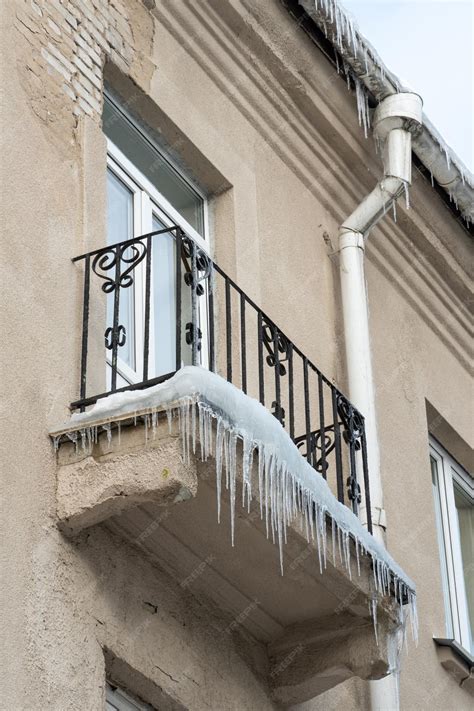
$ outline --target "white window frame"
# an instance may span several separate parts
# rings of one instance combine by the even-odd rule
[[[135,166],[111,140],[107,137],[107,167],[133,192],[134,200],[133,238],[152,231],[152,218],[154,213],[165,226],[178,225],[196,243],[199,248],[209,255],[208,202],[204,194],[196,189],[195,185],[185,178],[182,173],[170,160],[168,156],[157,150],[203,200],[204,237],[200,235],[181,215],[157,189]],[[143,378],[142,364],[143,358],[143,330],[145,307],[144,273],[145,265],[143,261],[134,269],[135,293],[134,305],[135,309],[135,371],[118,357],[117,364],[117,373],[129,383],[141,382]],[[198,300],[199,316],[202,334],[201,343],[201,365],[208,368],[208,328],[207,299],[206,294]],[[153,304],[150,319],[150,343],[149,362],[152,368],[154,364]],[[106,359],[110,366],[110,356]]]
[[[106,688],[106,702],[105,707],[106,711],[153,711],[153,708],[149,705],[139,701],[133,698],[119,687],[107,681]]]
[[[454,482],[461,488],[463,492],[474,505],[474,480],[433,437],[430,437],[430,455],[436,461],[437,477],[436,487],[433,483],[435,502],[436,519],[445,605],[447,635],[455,640],[463,647],[472,653],[472,641],[463,567],[460,538],[454,494]]]

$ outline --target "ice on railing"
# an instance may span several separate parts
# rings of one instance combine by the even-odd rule
[[[189,462],[192,454],[197,454],[204,460],[215,458],[218,521],[221,517],[221,501],[224,489],[228,492],[230,507],[230,534],[232,546],[235,540],[235,519],[238,469],[242,471],[242,505],[249,510],[252,499],[258,498],[261,518],[265,523],[266,534],[279,546],[281,571],[283,575],[283,551],[289,525],[299,523],[307,540],[316,544],[320,572],[324,571],[328,561],[327,524],[332,526],[331,560],[342,563],[352,577],[351,546],[354,541],[357,572],[360,576],[360,556],[369,557],[373,568],[373,596],[371,600],[371,610],[375,629],[377,624],[377,599],[392,594],[399,604],[400,619],[404,618],[403,601],[408,599],[408,614],[415,640],[417,631],[415,586],[384,548],[362,525],[352,511],[337,500],[326,482],[303,457],[281,424],[265,407],[219,376],[201,367],[185,366],[166,382],[141,391],[129,391],[113,394],[99,401],[89,412],[74,414],[68,424],[68,436],[86,448],[97,441],[99,427],[105,428],[109,439],[113,436],[110,421],[125,415],[132,419],[143,418],[148,435],[155,432],[159,410],[166,410],[170,429],[176,424],[181,435],[184,462]],[[241,443],[241,460],[238,467],[237,456],[237,442]],[[107,420],[106,424],[98,425],[99,420]]]

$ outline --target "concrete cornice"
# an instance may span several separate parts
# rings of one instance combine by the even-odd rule
[[[322,205],[338,225],[379,178],[381,169],[372,141],[364,139],[355,119],[351,94],[344,91],[340,77],[323,57],[318,57],[311,42],[300,35],[300,29],[279,2],[263,7],[246,0],[210,0],[204,5],[193,3],[177,3],[172,6],[160,1],[153,11],[157,19],[186,50]],[[404,295],[466,367],[469,359],[470,322],[466,302],[470,300],[470,287],[462,252],[450,251],[443,242],[443,230],[437,229],[439,223],[447,222],[449,231],[458,235],[460,246],[469,238],[435,193],[421,189],[430,201],[430,210],[420,210],[414,198],[410,210],[399,209],[400,222],[398,226],[389,218],[384,221],[372,238],[368,256],[396,276]]]

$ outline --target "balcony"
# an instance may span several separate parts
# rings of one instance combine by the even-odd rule
[[[396,664],[387,651],[394,645],[378,644],[379,638],[395,639],[405,628],[407,604],[415,627],[414,586],[371,535],[370,495],[364,418],[265,312],[179,227],[174,226],[76,257],[74,261],[83,267],[82,347],[79,398],[70,405],[75,412],[67,425],[51,433],[58,455],[58,517],[63,530],[68,536],[101,523],[157,559],[187,589],[212,601],[227,614],[229,635],[243,629],[268,650],[268,685],[276,702],[287,705],[303,701],[350,677],[381,678]],[[167,239],[167,272],[157,266],[155,243]],[[223,521],[231,523],[224,536]]]

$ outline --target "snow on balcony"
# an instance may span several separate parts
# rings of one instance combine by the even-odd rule
[[[373,568],[373,594],[370,601],[371,612],[376,630],[377,600],[389,594],[397,601],[403,629],[408,616],[415,640],[417,632],[417,619],[415,585],[384,548],[362,525],[352,511],[338,501],[325,481],[303,457],[281,424],[265,407],[219,376],[201,367],[189,366],[182,368],[168,381],[141,391],[127,391],[110,395],[99,401],[88,412],[72,415],[69,423],[51,434],[56,449],[64,439],[75,441],[76,447],[86,452],[97,440],[99,431],[105,428],[109,439],[120,434],[120,421],[126,418],[143,418],[150,438],[155,434],[159,412],[166,412],[170,429],[177,422],[181,438],[183,464],[189,464],[191,456],[198,455],[204,462],[214,457],[217,495],[216,514],[219,521],[223,495],[229,498],[231,542],[234,546],[238,463],[242,471],[242,505],[248,512],[252,501],[256,499],[267,536],[280,548],[280,574],[284,574],[283,553],[289,527],[299,526],[308,541],[315,541],[317,549],[316,564],[323,575],[329,555],[333,561],[338,557],[351,577],[351,550],[355,551],[356,567],[359,577],[362,559],[368,558]],[[331,547],[328,551],[328,526],[330,531]],[[237,451],[241,451],[242,461],[237,463]],[[404,603],[408,603],[408,615],[404,614]],[[115,422],[119,424],[115,431],[111,425]]]

